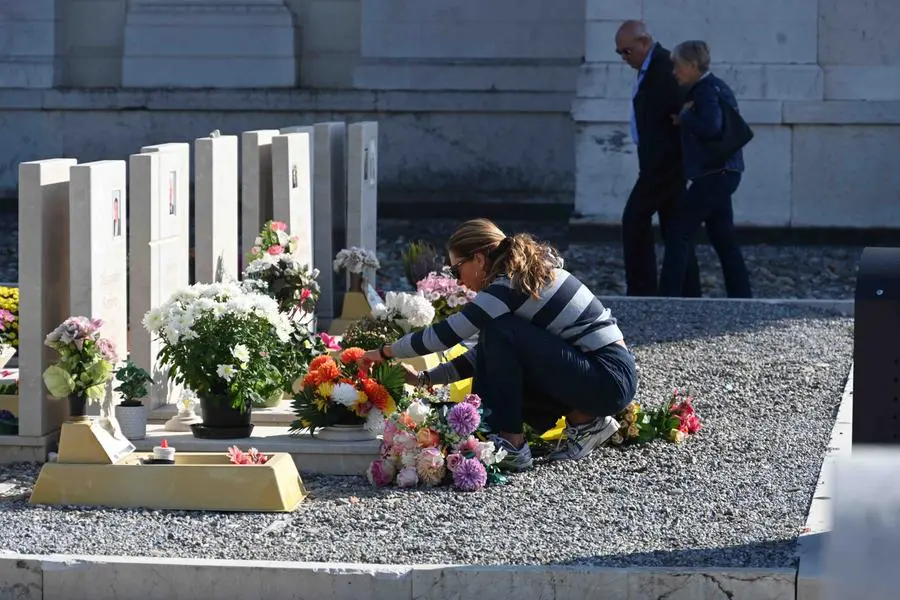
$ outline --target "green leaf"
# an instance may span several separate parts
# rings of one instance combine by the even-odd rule
[[[42,376],[45,384],[48,390],[53,397],[58,399],[65,398],[74,391],[75,381],[69,373],[57,365],[52,365],[44,371]]]
[[[104,397],[105,393],[105,383],[100,383],[89,387],[85,391],[85,396],[90,399],[95,400],[100,400]]]
[[[383,385],[391,396],[396,401],[400,400],[403,396],[405,392],[405,371],[399,363],[393,362],[385,362],[374,366],[372,370],[372,376]]]

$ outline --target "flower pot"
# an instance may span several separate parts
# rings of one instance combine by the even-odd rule
[[[363,275],[360,273],[349,273],[349,285],[348,292],[363,292]]]
[[[210,439],[234,439],[250,437],[253,427],[251,420],[252,406],[248,404],[243,411],[239,408],[233,408],[231,399],[225,396],[209,396],[199,398],[203,423],[191,425],[194,437]]]
[[[338,424],[321,428],[316,432],[315,437],[322,440],[337,441],[368,441],[377,439],[377,435],[365,428],[364,424]]]
[[[144,405],[135,406],[118,405],[114,407],[115,417],[119,424],[123,435],[130,440],[137,440],[146,438],[147,414],[147,409]]]
[[[70,394],[68,397],[69,417],[69,421],[75,422],[87,420],[86,413],[86,398],[75,394]]]

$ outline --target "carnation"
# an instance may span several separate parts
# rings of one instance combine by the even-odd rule
[[[378,487],[383,487],[389,485],[393,481],[396,471],[394,464],[391,461],[383,459],[375,459],[370,465],[367,471],[367,478],[370,483]]]

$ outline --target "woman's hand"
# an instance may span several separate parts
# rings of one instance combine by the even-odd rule
[[[419,372],[409,365],[404,363],[402,363],[405,373],[405,382],[409,385],[416,387],[419,385]]]

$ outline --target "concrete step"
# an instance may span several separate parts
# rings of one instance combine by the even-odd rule
[[[285,452],[291,454],[297,467],[301,474],[364,475],[370,464],[379,454],[380,440],[356,441],[337,441],[314,438],[305,432],[297,436],[289,434],[287,428],[282,426],[256,425],[250,438],[223,440],[212,440],[196,438],[189,432],[167,432],[162,424],[148,424],[146,438],[132,441],[137,451],[150,451],[164,439],[179,452],[209,452],[226,453],[229,447],[236,446],[245,451],[252,447],[264,453]]]

